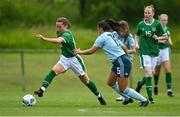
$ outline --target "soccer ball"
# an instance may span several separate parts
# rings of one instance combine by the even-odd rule
[[[36,100],[34,96],[30,94],[28,94],[24,96],[22,100],[22,104],[26,106],[32,106],[36,104]]]

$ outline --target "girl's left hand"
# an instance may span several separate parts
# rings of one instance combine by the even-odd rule
[[[158,36],[154,34],[152,37],[156,40],[158,40]]]

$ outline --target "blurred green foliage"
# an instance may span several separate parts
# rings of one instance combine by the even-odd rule
[[[93,42],[97,35],[96,28],[96,23],[100,20],[108,18],[112,18],[118,20],[123,19],[128,21],[133,34],[135,34],[135,29],[137,24],[143,17],[143,12],[144,6],[152,4],[154,5],[156,11],[155,18],[161,13],[167,13],[169,16],[169,22],[171,30],[172,38],[174,41],[174,48],[179,49],[178,44],[179,46],[180,41],[178,39],[180,38],[179,31],[180,17],[177,13],[180,7],[180,0],[133,0],[129,1],[125,0],[72,0],[1,0],[0,3],[0,48],[40,48],[44,49],[49,48],[58,48],[53,44],[51,44],[40,41],[32,40],[35,39],[35,34],[40,33],[44,34],[49,37],[54,37],[56,30],[54,25],[57,17],[63,16],[68,18],[72,24],[72,30],[79,46],[85,48],[89,47]]]
[[[118,20],[123,19],[128,21],[128,22],[132,24],[135,24],[140,21],[143,17],[143,12],[144,6],[152,4],[155,8],[156,12],[155,17],[157,18],[158,15],[162,13],[166,13],[170,16],[169,20],[174,24],[176,24],[180,23],[180,16],[176,14],[180,7],[180,1],[178,0],[133,0],[129,1],[125,0],[110,0],[112,1],[106,0],[1,0],[0,3],[0,23],[1,25],[14,24],[23,25],[29,26],[36,25],[53,24],[57,17],[62,16],[69,18],[72,22],[77,24],[78,25],[87,26],[92,27],[92,24],[96,24],[97,21],[107,18],[113,18]]]
[[[118,20],[122,19],[126,20],[131,24],[137,24],[143,17],[143,15],[144,7],[148,5],[153,5],[155,9],[155,17],[156,19],[158,15],[162,13],[164,13],[168,14],[170,18],[168,19],[174,24],[179,24],[180,22],[180,16],[177,16],[177,11],[179,10],[180,6],[180,1],[178,0],[129,0],[131,1],[123,0],[84,0],[80,0],[80,7],[84,5],[83,9],[79,9],[82,10],[84,10],[80,12],[84,19],[83,20],[93,23],[95,23],[99,20],[107,18],[112,18]],[[82,1],[84,2],[81,3],[81,1]]]
[[[55,21],[57,17],[61,16],[65,16],[70,19],[74,19],[77,15],[78,10],[77,7],[78,6],[77,3],[79,2],[75,2],[72,0],[1,0],[0,3],[0,23],[1,25],[5,25],[9,24],[11,27],[13,23],[14,24],[19,26],[25,25],[28,26],[38,25],[51,24]]]

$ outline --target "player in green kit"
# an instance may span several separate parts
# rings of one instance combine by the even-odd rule
[[[106,103],[101,94],[97,89],[94,83],[89,79],[87,74],[85,71],[85,66],[83,61],[80,55],[74,53],[74,51],[76,48],[76,46],[73,35],[72,34],[69,29],[70,28],[70,24],[67,18],[61,17],[59,18],[58,18],[56,22],[57,36],[56,38],[47,38],[40,34],[37,35],[37,38],[41,39],[45,41],[53,43],[58,44],[61,46],[62,54],[60,57],[59,61],[56,63],[52,69],[47,75],[44,79],[44,80],[41,87],[36,91],[33,92],[40,97],[44,96],[43,95],[43,94],[54,78],[56,76],[59,74],[63,73],[69,69],[71,69],[80,79],[97,97],[101,105],[106,105]]]
[[[145,84],[146,84],[146,89],[149,100],[152,103],[154,103],[152,95],[152,78],[154,70],[157,60],[157,58],[159,54],[159,46],[158,41],[167,39],[167,37],[161,24],[159,20],[154,19],[154,15],[155,11],[153,6],[151,5],[147,6],[146,6],[144,10],[144,20],[139,22],[138,26],[137,27],[136,37],[135,38],[139,45],[137,43],[136,45],[139,50],[139,54],[140,58],[141,66],[144,70],[144,76],[142,80],[138,81],[138,83],[136,89],[137,92],[140,92],[141,87]]]
[[[168,26],[167,28],[168,19],[168,15],[166,14],[161,14],[159,17],[159,19],[161,22],[168,37],[168,40],[164,41],[160,41],[159,43],[160,53],[158,57],[157,63],[155,68],[154,79],[154,85],[155,83],[154,90],[154,94],[157,95],[158,95],[158,83],[159,77],[161,66],[162,64],[164,69],[166,74],[165,74],[167,90],[167,95],[171,97],[173,97],[174,96],[172,90],[172,81],[171,70],[170,66],[171,66],[169,57],[170,51],[170,46],[174,45],[173,44],[170,36],[170,32]]]

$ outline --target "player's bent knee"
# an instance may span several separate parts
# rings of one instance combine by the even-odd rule
[[[87,85],[89,83],[89,79],[86,74],[85,75],[79,76],[80,80],[85,84]]]
[[[120,87],[120,92],[123,93],[125,91],[126,87],[122,87],[124,88]]]

